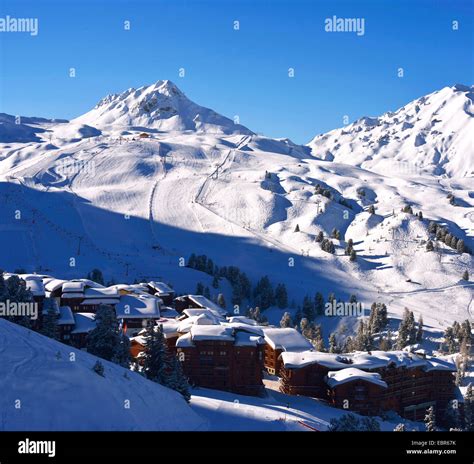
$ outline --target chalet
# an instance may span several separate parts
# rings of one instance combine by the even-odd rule
[[[244,331],[237,331],[232,328],[220,325],[193,325],[188,333],[180,337],[176,343],[178,357],[182,363],[183,371],[194,385],[233,392],[246,395],[259,395],[263,389],[262,375],[263,363],[263,337]]]
[[[115,305],[115,310],[117,318],[123,320],[124,326],[132,331],[135,329],[142,329],[150,324],[154,324],[156,320],[160,320],[160,300],[150,295],[142,294],[143,295],[126,294],[120,296],[118,304]]]
[[[391,352],[375,351],[371,353],[358,352],[340,355],[307,351],[305,352],[283,352],[280,357],[282,362],[280,388],[282,392],[289,394],[299,394],[329,400],[335,405],[343,395],[355,394],[355,385],[359,387],[360,398],[362,395],[363,385],[352,383],[354,387],[350,386],[327,390],[327,379],[343,379],[347,369],[355,369],[368,373],[378,374],[387,387],[377,392],[375,388],[366,386],[365,390],[369,392],[371,398],[380,396],[380,410],[393,410],[404,417],[414,420],[422,419],[427,408],[433,404],[441,415],[449,402],[455,397],[454,373],[456,369],[454,363],[441,358],[421,357],[406,351],[395,351]],[[372,412],[378,408],[377,404],[367,401],[366,413]],[[364,406],[352,403],[359,412],[364,412]]]
[[[173,301],[175,297],[175,291],[171,287],[166,284],[162,282],[157,282],[151,281],[146,284],[150,292],[154,295],[160,298],[163,302],[163,304],[168,306],[173,304]]]
[[[97,326],[95,319],[95,313],[74,313],[74,319],[75,323],[73,328],[70,333],[71,339],[71,345],[77,348],[82,349],[86,348],[87,342],[87,335]]]
[[[282,364],[280,357],[281,353],[285,351],[292,352],[301,352],[313,349],[313,347],[309,341],[295,329],[291,328],[283,328],[267,327],[263,329],[265,344],[265,359],[264,364],[267,371],[270,375],[279,375],[280,369]]]
[[[175,298],[174,300],[176,311],[181,314],[185,309],[193,308],[202,309],[206,309],[213,313],[217,316],[221,317],[225,317],[227,315],[227,311],[205,297],[201,295],[186,295]]]
[[[60,305],[65,306],[69,306],[73,312],[91,312],[96,313],[100,305],[107,305],[114,306],[118,304],[120,300],[118,291],[114,288],[106,288],[101,286],[97,287],[89,287],[86,282],[80,281],[71,281],[69,282],[63,283],[60,301]]]
[[[71,333],[74,328],[75,324],[74,314],[71,309],[67,306],[59,307],[59,315],[57,322],[59,333],[59,340],[64,343],[69,344],[71,343]]]
[[[139,138],[142,139],[150,138],[150,135],[147,133],[143,132],[139,134]]]
[[[136,360],[138,359],[140,353],[144,352],[146,347],[146,337],[143,335],[138,335],[130,338],[130,354],[133,359]]]
[[[377,415],[381,412],[382,402],[384,394],[388,387],[386,382],[382,380],[381,375],[377,373],[366,372],[356,368],[346,368],[341,370],[329,372],[325,380],[329,388],[328,394],[330,402],[336,407],[343,409],[349,409],[358,413],[368,415]]]

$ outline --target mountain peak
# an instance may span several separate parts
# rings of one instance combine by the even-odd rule
[[[108,126],[135,127],[155,129],[163,131],[184,131],[190,130],[200,132],[231,134],[235,133],[249,135],[253,134],[250,130],[208,108],[203,107],[189,100],[179,88],[171,80],[159,80],[152,84],[135,89],[131,88],[121,93],[108,95],[100,101],[91,111],[73,120],[79,123],[104,128]]]

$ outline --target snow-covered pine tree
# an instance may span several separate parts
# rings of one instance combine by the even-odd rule
[[[95,319],[97,323],[96,327],[90,332],[87,338],[87,351],[92,354],[100,357],[111,362],[116,355],[122,340],[115,312],[112,307],[105,305],[100,305],[97,311]]]
[[[167,380],[166,366],[167,358],[166,360],[167,355],[163,332],[161,327],[153,327],[151,326],[147,328],[145,336],[146,343],[145,344],[143,370],[145,377],[160,384],[165,385]]]
[[[283,328],[288,328],[293,326],[290,314],[289,312],[285,312],[282,317],[281,321],[280,322],[280,327]]]
[[[176,356],[171,353],[167,353],[167,364],[166,368],[167,374],[166,386],[176,391],[182,395],[185,400],[189,403],[191,398],[190,390],[190,386],[188,380],[184,374],[182,369],[181,364]]]
[[[423,339],[423,318],[421,314],[420,314],[418,319],[416,335],[416,341],[417,343],[421,343]]]
[[[430,240],[429,239],[426,245],[426,251],[429,252],[433,251],[434,250],[434,246],[432,241]]]
[[[116,345],[114,354],[111,361],[124,367],[128,369],[130,366],[131,361],[130,348],[130,339],[124,334],[122,332],[119,336],[119,343]]]
[[[435,411],[433,406],[430,406],[427,410],[427,412],[424,419],[426,431],[429,432],[433,432],[437,430],[436,422],[436,418]]]
[[[350,261],[352,262],[356,261],[357,257],[356,251],[352,248],[350,252]]]
[[[401,423],[400,423],[392,430],[395,432],[404,432],[406,431],[406,427],[405,424]]]
[[[467,387],[464,399],[464,429],[471,432],[474,431],[474,394],[471,382]]]
[[[42,334],[53,339],[58,340],[59,338],[59,329],[57,324],[59,317],[57,305],[55,298],[45,298],[43,302],[43,306],[42,313],[43,311],[41,329],[38,331]]]
[[[104,367],[100,360],[97,360],[93,367],[92,366],[92,370],[102,377],[104,377]]]
[[[468,270],[465,270],[462,276],[462,279],[466,281],[469,281],[469,274]]]
[[[340,351],[337,341],[335,333],[331,333],[329,339],[329,352],[332,353],[339,353]]]

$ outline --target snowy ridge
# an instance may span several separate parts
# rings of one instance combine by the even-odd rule
[[[211,276],[175,264],[192,253],[209,255],[218,266],[238,266],[253,282],[267,274],[273,284],[285,283],[290,301],[300,304],[304,295],[336,293],[337,299],[348,300],[352,293],[368,308],[374,301],[386,302],[392,317],[400,317],[405,307],[422,314],[426,325],[434,331],[474,315],[472,283],[460,279],[466,269],[473,275],[473,255],[457,253],[439,241],[434,252],[426,252],[429,221],[436,221],[474,250],[474,192],[471,179],[472,145],[472,87],[457,86],[443,89],[378,118],[365,118],[349,126],[315,138],[309,147],[257,135],[191,102],[170,81],[159,81],[153,85],[106,97],[93,110],[70,123],[33,120],[39,129],[34,142],[0,142],[0,238],[5,245],[0,252],[0,264],[7,270],[24,267],[29,272],[46,272],[65,278],[83,277],[95,266],[117,281],[156,280],[171,282],[178,293],[192,293],[199,281],[212,288]],[[339,231],[339,239],[333,238],[335,254],[324,252],[315,238],[321,233],[329,238],[334,228]],[[325,335],[337,329],[340,319],[322,317]],[[271,323],[278,323],[284,310],[273,308],[265,313]],[[351,238],[358,258],[352,263],[343,252]],[[231,301],[230,284],[222,279],[220,291]],[[399,212],[408,204],[426,219]],[[425,143],[414,142],[422,128],[426,128]],[[437,162],[431,155],[435,147],[442,154]],[[350,331],[357,318],[346,318]],[[69,267],[69,257],[76,258],[76,268]],[[453,206],[447,198],[448,193],[456,198]],[[15,220],[15,211],[21,210],[21,220]],[[200,114],[204,125],[197,124],[196,114]],[[144,130],[149,137],[139,138]]]
[[[356,165],[385,175],[408,175],[422,173],[455,177],[472,177],[474,173],[474,88],[458,84],[452,87],[446,87],[412,102],[394,112],[388,112],[377,118],[364,117],[347,126],[316,137],[309,143],[314,156],[324,159]]]
[[[131,88],[122,93],[109,95],[104,98],[89,112],[77,118],[73,122],[99,127],[110,126],[137,127],[146,130],[151,129],[163,131],[178,131],[191,130],[195,131],[228,134],[236,133],[251,135],[251,131],[227,118],[218,114],[212,110],[199,106],[191,101],[169,80],[159,81],[149,86],[144,86],[137,89]]]

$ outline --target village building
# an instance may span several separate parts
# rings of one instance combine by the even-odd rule
[[[202,309],[206,309],[212,312],[217,316],[224,317],[227,315],[227,311],[205,297],[201,295],[184,295],[174,299],[175,308],[178,313],[182,313],[186,309],[193,308]]]
[[[346,368],[341,370],[329,372],[325,380],[329,388],[328,394],[329,400],[336,408],[347,409],[366,415],[378,415],[382,409],[382,402],[384,394],[388,387],[386,382],[382,380],[381,375],[377,373],[368,372],[355,368]]]
[[[196,325],[192,326],[189,332],[178,339],[176,343],[178,357],[181,362],[185,375],[189,378],[191,383],[198,386],[233,392],[246,395],[259,395],[263,389],[262,375],[263,363],[263,351],[264,341],[262,336],[220,325]]]
[[[283,352],[280,357],[283,364],[281,370],[280,391],[289,394],[298,394],[329,400],[337,406],[343,395],[355,395],[358,389],[358,398],[362,397],[363,390],[369,392],[366,407],[354,401],[349,403],[349,409],[354,406],[361,413],[371,413],[378,408],[383,411],[392,410],[404,417],[414,420],[422,420],[428,407],[433,406],[442,415],[449,401],[455,397],[454,373],[457,369],[452,361],[431,357],[422,357],[407,351],[385,352],[381,351],[348,353],[344,355],[307,351],[305,352]],[[387,386],[383,391],[372,386],[363,388],[362,380],[356,377],[357,382],[352,382],[352,376],[346,376],[348,369],[355,369],[368,373],[376,373]],[[335,381],[348,377],[348,381],[339,384]],[[328,384],[328,378],[334,380]],[[343,387],[347,382],[351,385]],[[375,403],[372,398],[378,398]]]
[[[67,306],[63,306],[58,308],[58,317],[57,321],[59,340],[64,343],[69,344],[71,341],[71,333],[74,328],[75,324],[74,314],[71,309]]]
[[[86,348],[87,342],[87,337],[90,332],[96,328],[97,324],[95,318],[95,313],[73,313],[75,322],[74,327],[71,331],[70,334],[71,345],[77,348],[82,349]]]
[[[309,341],[300,333],[294,328],[263,327],[263,331],[265,342],[265,357],[264,364],[267,371],[270,375],[279,375],[282,364],[280,357],[281,353],[285,351],[294,352],[301,352],[313,349],[313,347]]]
[[[107,305],[114,306],[118,304],[120,300],[120,296],[118,292],[115,288],[95,287],[91,287],[82,281],[71,281],[69,282],[63,283],[60,301],[60,306],[69,306],[73,312],[91,312],[95,313],[101,305]]]
[[[119,296],[119,301],[115,306],[115,310],[117,318],[122,321],[124,331],[129,331],[133,334],[134,332],[138,333],[138,331],[149,325],[154,325],[156,321],[160,319],[160,299],[146,294],[127,294]]]
[[[162,282],[157,282],[151,281],[146,284],[150,293],[158,297],[162,300],[164,305],[168,306],[172,305],[176,295],[174,290],[168,285]]]

